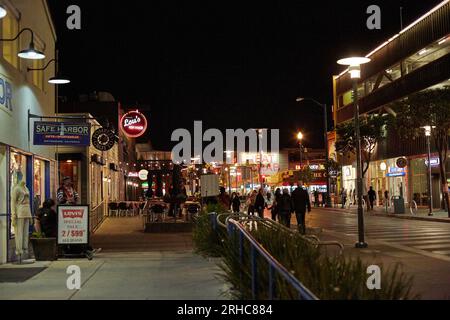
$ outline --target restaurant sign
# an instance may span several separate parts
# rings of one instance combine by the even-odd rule
[[[123,133],[127,136],[131,138],[136,138],[142,136],[145,132],[147,128],[147,120],[145,116],[137,110],[133,111],[130,111],[123,115],[120,121],[120,126]]]
[[[91,130],[91,125],[88,123],[79,123],[57,122],[44,122],[36,121],[34,124],[34,145],[65,145],[86,146],[90,146]]]

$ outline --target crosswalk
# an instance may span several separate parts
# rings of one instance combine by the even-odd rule
[[[450,256],[450,223],[423,221],[404,219],[400,219],[365,215],[365,234],[368,239],[380,240],[391,244],[400,245],[440,255]],[[307,219],[308,225],[312,227],[319,227],[357,237],[358,232],[356,215],[352,214],[345,214],[334,212],[330,212],[309,215]]]

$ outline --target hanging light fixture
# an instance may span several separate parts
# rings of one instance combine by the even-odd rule
[[[57,65],[57,61],[56,59],[52,59],[42,68],[27,68],[27,71],[42,71],[46,69],[48,69],[47,68],[51,62],[55,62],[56,66],[56,76],[49,78],[48,83],[57,85],[58,84],[66,84],[70,83],[70,80],[65,77],[62,76],[58,70]]]
[[[23,32],[27,31],[31,33],[31,40],[28,48],[20,51],[18,54],[19,57],[25,59],[36,60],[43,59],[45,58],[45,54],[39,50],[35,49],[34,42],[34,35],[33,31],[29,28],[23,28],[14,38],[8,39],[0,39],[0,41],[14,41],[19,38],[19,37]],[[1,15],[1,11],[0,9],[0,13]]]
[[[5,17],[7,15],[7,11],[3,5],[0,5],[0,19]]]

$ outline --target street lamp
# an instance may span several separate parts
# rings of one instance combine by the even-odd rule
[[[328,129],[328,120],[327,105],[325,104],[320,103],[316,100],[312,98],[309,98],[299,97],[295,100],[298,102],[306,101],[307,100],[312,102],[321,107],[323,112],[324,130],[324,142],[326,155],[325,156],[325,167],[327,172],[326,173],[326,185],[327,189],[326,194],[326,207],[331,207],[330,188],[329,167],[328,169],[329,160],[329,156],[328,139],[327,135]]]
[[[433,202],[432,191],[431,189],[432,187],[431,159],[431,145],[430,140],[432,128],[434,128],[434,126],[425,126],[421,128],[424,129],[427,143],[427,150],[428,170],[428,193],[429,207],[429,211],[428,216],[433,216]]]
[[[355,137],[357,142],[356,146],[357,182],[357,191],[358,207],[357,211],[358,215],[358,241],[355,245],[356,248],[365,248],[368,246],[364,239],[364,219],[362,203],[363,182],[362,177],[361,145],[359,117],[358,90],[358,80],[361,76],[360,65],[370,62],[370,58],[364,57],[349,57],[337,61],[338,64],[349,66],[348,71],[353,82],[354,128],[355,126]]]
[[[303,134],[300,130],[297,134],[297,140],[299,141],[300,153],[300,171],[302,168],[302,152],[303,147],[302,142],[303,138]]]
[[[14,38],[8,39],[0,39],[0,41],[14,41],[19,38],[19,37],[23,32],[27,31],[31,33],[31,40],[28,48],[20,51],[18,54],[19,57],[25,59],[29,59],[33,60],[44,59],[45,57],[44,53],[40,51],[35,49],[34,44],[34,32],[29,28],[23,28]]]

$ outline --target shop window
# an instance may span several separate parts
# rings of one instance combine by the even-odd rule
[[[350,90],[346,92],[342,95],[342,107],[343,107],[353,102],[352,95],[352,91]]]
[[[3,58],[16,68],[19,69],[19,59],[17,55],[19,51],[19,46],[20,40],[13,41],[2,41]],[[11,14],[7,14],[4,18],[1,19],[2,31],[2,38],[6,38],[8,39],[13,38],[18,35],[19,29],[19,23],[15,16]]]
[[[34,207],[41,207],[45,199],[45,161],[41,160],[35,159],[34,164],[34,177],[33,181],[34,201]]]
[[[27,164],[27,157],[19,153],[11,152],[10,161],[10,195],[14,188],[22,181],[27,181],[27,172],[26,168]],[[15,234],[14,226],[11,224],[11,235]],[[15,204],[11,204],[11,206]]]
[[[405,58],[404,65],[404,69],[405,73],[409,73],[450,53],[450,35],[445,36],[447,37],[442,38],[430,45],[420,50],[406,59]]]

